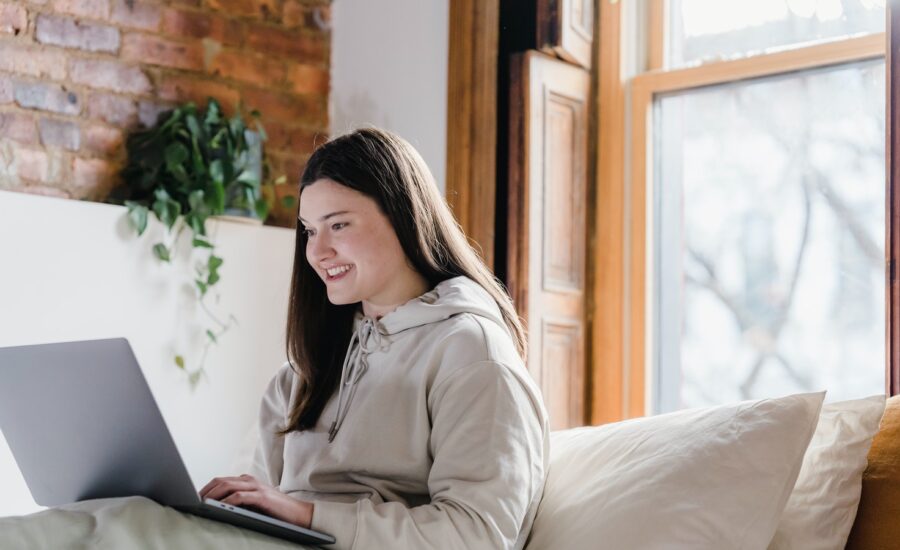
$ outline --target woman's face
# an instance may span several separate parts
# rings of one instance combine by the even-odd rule
[[[299,230],[307,232],[306,259],[325,284],[329,301],[336,305],[362,302],[364,314],[379,317],[428,290],[424,280],[409,264],[390,221],[371,197],[328,179],[321,179],[302,189],[299,210]]]

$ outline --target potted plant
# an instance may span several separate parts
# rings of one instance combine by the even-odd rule
[[[204,301],[209,292],[220,280],[219,270],[225,261],[215,254],[215,245],[206,231],[206,220],[213,216],[240,216],[260,224],[268,217],[270,206],[263,194],[263,142],[267,139],[257,111],[250,112],[252,126],[248,126],[239,110],[231,117],[225,117],[216,99],[209,98],[206,110],[199,109],[194,103],[186,103],[161,116],[154,127],[130,135],[127,140],[128,161],[122,173],[124,183],[111,194],[110,201],[127,206],[130,224],[140,236],[145,231],[150,213],[166,226],[166,240],[154,245],[153,252],[160,261],[170,263],[173,249],[185,228],[191,229],[193,249],[205,252],[205,260],[196,267],[195,285],[198,302],[216,326],[206,330],[207,341],[197,368],[187,369],[183,355],[175,355],[175,364],[187,372],[192,386],[199,382],[209,347],[237,321],[232,314],[225,323],[213,314]],[[270,184],[284,183],[284,175]]]

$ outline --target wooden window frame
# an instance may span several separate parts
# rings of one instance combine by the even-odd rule
[[[596,255],[605,259],[596,266],[595,300],[593,306],[592,424],[647,415],[651,389],[647,383],[652,338],[648,333],[647,319],[652,319],[651,265],[648,260],[650,231],[649,183],[653,181],[651,138],[651,109],[656,95],[715,85],[880,58],[886,58],[889,97],[886,128],[897,125],[895,103],[897,71],[891,70],[894,63],[885,44],[889,33],[893,47],[900,47],[900,20],[893,9],[894,30],[881,33],[682,69],[662,70],[664,37],[658,34],[662,31],[666,6],[663,0],[649,0],[647,17],[649,30],[647,64],[650,70],[625,81],[620,72],[621,34],[621,11],[618,3],[600,0],[599,76],[598,111],[600,115],[597,145],[598,171],[596,234]],[[888,168],[886,232],[887,276],[886,298],[887,316],[887,390],[900,394],[900,351],[897,344],[900,333],[900,288],[890,276],[896,269],[900,228],[894,212],[900,211],[900,198],[892,190],[900,172],[890,161],[900,149],[900,140],[889,132],[886,154]]]
[[[457,219],[472,243],[480,250],[487,265],[494,268],[495,209],[496,201],[497,90],[500,4],[499,0],[451,0],[449,8],[449,42],[447,114],[446,197]]]

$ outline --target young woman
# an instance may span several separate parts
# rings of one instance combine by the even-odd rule
[[[335,139],[313,153],[301,178],[297,237],[287,325],[287,362],[275,376],[263,398],[260,414],[261,439],[252,476],[216,478],[200,491],[202,496],[257,509],[275,517],[336,536],[336,549],[518,549],[524,546],[542,494],[548,459],[548,425],[540,393],[524,367],[525,334],[509,298],[468,243],[441,196],[424,161],[407,142],[388,132],[367,128]]]

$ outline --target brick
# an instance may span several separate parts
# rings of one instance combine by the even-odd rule
[[[28,23],[28,14],[26,8],[20,5],[5,3],[0,3],[0,32],[11,34],[17,36],[26,31]]]
[[[29,194],[45,196],[57,198],[70,199],[72,198],[71,194],[67,191],[58,188],[41,185],[27,185],[18,189],[18,191]]]
[[[299,181],[302,172],[310,156],[300,156],[296,155],[273,153],[267,153],[271,168],[270,175],[274,178],[284,174],[289,182]]]
[[[112,187],[116,179],[115,165],[105,160],[76,157],[72,159],[72,184],[70,188],[74,197],[79,198],[89,198],[99,196]]]
[[[14,172],[21,178],[42,182],[48,182],[50,178],[50,160],[46,152],[38,150],[21,148],[14,151]]]
[[[331,31],[331,10],[329,5],[310,5],[294,0],[290,0],[284,3],[283,10],[282,25],[287,28],[296,28],[300,27],[315,31],[326,32]]]
[[[121,150],[124,142],[124,135],[121,130],[99,123],[90,123],[82,129],[83,145],[85,150],[107,156],[112,156],[117,152]]]
[[[56,13],[61,13],[99,20],[107,20],[109,16],[109,0],[53,0],[52,7]]]
[[[238,103],[239,95],[237,91],[224,83],[208,80],[204,80],[189,76],[180,76],[168,75],[159,86],[158,97],[163,100],[176,102],[193,101],[200,106],[205,106],[208,97],[216,98],[227,112]]]
[[[199,42],[181,43],[150,35],[138,34],[129,34],[124,37],[122,46],[121,57],[125,60],[183,69],[199,70],[203,68],[203,47]]]
[[[211,14],[167,8],[163,14],[162,30],[164,34],[174,37],[195,39],[210,38],[227,45],[239,45],[243,39],[243,26],[239,21],[231,20]]]
[[[92,119],[101,119],[111,124],[121,127],[131,126],[137,122],[137,105],[134,101],[126,97],[111,94],[97,93],[92,93],[88,101],[88,113]]]
[[[156,125],[161,114],[173,109],[172,105],[146,101],[140,101],[138,107],[138,118],[141,125],[148,128]]]
[[[276,21],[280,19],[279,0],[207,0],[207,6],[214,10],[227,14],[232,17],[237,17],[268,20]]]
[[[152,90],[152,86],[148,78],[140,68],[115,61],[99,60],[71,59],[69,63],[70,78],[75,82],[96,88],[107,89],[119,92],[129,92],[139,94],[148,93]]]
[[[261,54],[276,55],[307,63],[321,63],[327,61],[327,48],[329,44],[328,39],[322,36],[304,34],[297,31],[290,31],[262,25],[255,25],[247,29],[245,41],[246,46]]]
[[[76,151],[80,148],[81,140],[81,134],[79,126],[71,122],[44,118],[39,121],[39,127],[42,144],[46,146],[59,147],[72,151]]]
[[[57,84],[31,83],[16,81],[14,85],[14,95],[16,103],[22,107],[73,115],[78,115],[81,111],[81,103],[77,94]]]
[[[83,23],[67,17],[50,16],[42,14],[37,17],[35,36],[38,42],[89,51],[114,53],[118,50],[120,41],[119,30],[113,27]]]
[[[159,29],[161,20],[161,10],[159,6],[147,3],[141,0],[113,0],[112,7],[111,21],[123,28],[139,29],[146,31],[156,31]]]
[[[210,71],[216,75],[257,85],[263,87],[279,87],[283,82],[286,74],[284,63],[278,60],[236,51],[225,51],[217,55],[211,63]]]
[[[268,139],[265,146],[267,151],[278,153],[285,153],[310,154],[314,151],[315,147],[327,141],[327,135],[323,132],[319,132],[304,128],[287,128],[279,124],[269,123],[264,124]]]
[[[271,92],[262,90],[244,90],[243,95],[244,103],[249,110],[256,109],[260,111],[265,120],[279,120],[286,124],[297,125],[305,125],[313,127],[325,127],[327,120],[327,96],[296,96]]]
[[[4,138],[11,139],[21,143],[30,144],[38,144],[38,135],[35,123],[31,115],[23,113],[9,112],[4,113],[0,113],[0,135]]]
[[[9,77],[4,75],[0,75],[0,105],[10,103],[13,101],[13,86],[12,81]]]
[[[329,90],[329,82],[330,76],[329,71],[316,66],[301,64],[289,66],[287,79],[290,87],[293,92],[299,94],[327,94]]]
[[[63,80],[66,75],[66,53],[59,51],[43,51],[28,45],[6,42],[0,42],[0,70],[20,74],[56,80]]]

